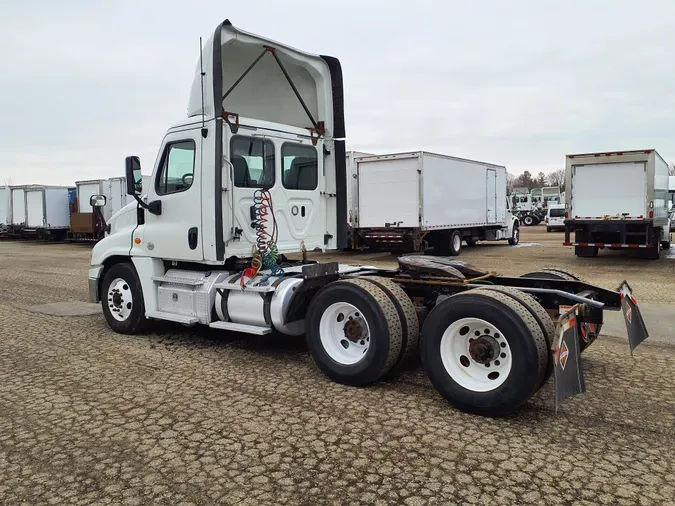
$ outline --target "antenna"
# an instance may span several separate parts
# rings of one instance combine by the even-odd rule
[[[202,123],[202,127],[201,131],[203,139],[207,137],[208,131],[205,126],[205,122],[204,91],[204,77],[205,75],[203,67],[203,59],[202,36],[199,40],[200,52],[200,71],[201,89]]]

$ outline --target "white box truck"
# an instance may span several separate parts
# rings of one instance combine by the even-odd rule
[[[91,180],[76,181],[78,205],[78,213],[92,213],[93,211],[89,201],[92,195],[104,194],[108,198],[108,187],[107,180],[103,179],[97,179]]]
[[[0,187],[0,233],[3,233],[7,231],[11,225],[11,192],[10,187],[6,186],[4,187]]]
[[[364,157],[375,156],[375,154],[356,151],[348,151],[346,154],[346,167],[347,181],[346,185],[347,205],[347,214],[346,218],[350,237],[349,242],[349,247],[353,247],[355,237],[353,233],[358,226],[358,187],[357,160]]]
[[[358,183],[358,226],[355,234],[357,246],[388,250],[421,251],[430,246],[441,254],[458,255],[463,241],[472,246],[479,240],[508,240],[512,246],[519,243],[519,228],[517,219],[512,216],[506,194],[506,169],[502,166],[420,151],[360,158],[356,160]]]
[[[35,232],[38,236],[56,238],[56,239],[65,238],[70,226],[69,188],[56,186],[32,186],[25,189],[26,214],[26,225],[23,231],[30,232]]]
[[[104,219],[107,221],[116,213],[126,206],[130,201],[126,192],[126,176],[117,177],[111,178],[104,182],[104,194],[108,198],[103,211]],[[142,176],[142,187],[141,194],[147,193],[150,176]]]
[[[204,45],[201,65],[197,65],[186,118],[169,128],[160,145],[146,198],[140,196],[141,167],[139,157],[126,158],[127,193],[135,200],[111,218],[107,235],[93,247],[88,279],[91,301],[100,301],[105,319],[114,332],[137,335],[159,320],[255,335],[305,335],[310,353],[318,367],[333,381],[360,387],[397,373],[409,358],[419,354],[433,386],[462,411],[493,416],[513,413],[555,375],[556,403],[585,389],[580,353],[595,338],[605,310],[630,311],[629,340],[633,349],[649,335],[627,283],[615,292],[586,284],[570,274],[552,269],[511,278],[488,273],[451,259],[415,255],[401,258],[398,270],[284,258],[281,254],[317,248],[337,251],[346,240],[346,163],[342,72],[338,58],[313,55],[236,28],[226,19]],[[385,173],[383,188],[402,198],[435,202],[441,214],[414,215],[409,201],[400,216],[382,220],[409,220],[412,226],[476,222],[498,229],[505,198],[496,166],[470,164],[477,195],[461,195],[449,188],[445,206],[433,190],[418,180],[421,197],[399,190]],[[424,156],[426,172],[442,171],[446,160]],[[415,185],[415,174],[404,168],[405,180]],[[106,197],[93,197],[92,206],[105,206]],[[562,305],[573,305],[573,311],[560,314]],[[378,185],[366,185],[368,196]],[[550,315],[560,319],[556,330]]]
[[[635,248],[642,249],[648,258],[659,259],[661,248],[671,248],[668,198],[669,180],[668,165],[654,149],[645,150],[568,155],[566,159],[566,194],[565,246],[574,246],[576,255],[580,257],[595,257],[600,249],[612,249]]]
[[[26,225],[26,206],[25,193],[27,186],[10,186],[11,200],[11,224],[14,231],[18,231]]]

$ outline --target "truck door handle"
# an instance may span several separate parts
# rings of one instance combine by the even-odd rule
[[[198,229],[197,227],[193,227],[188,230],[188,244],[190,249],[192,250],[196,249],[196,248],[198,244]]]

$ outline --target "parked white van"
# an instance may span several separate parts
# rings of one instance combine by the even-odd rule
[[[546,217],[547,232],[554,230],[564,231],[565,209],[565,204],[549,204]]]

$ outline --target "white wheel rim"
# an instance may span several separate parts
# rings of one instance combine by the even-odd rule
[[[519,230],[516,226],[513,233],[514,241],[518,242],[519,240]]]
[[[128,319],[133,308],[133,297],[128,283],[123,278],[117,278],[113,280],[108,289],[107,302],[111,314],[117,321],[124,321]]]
[[[510,374],[512,363],[512,356],[510,348],[502,332],[489,322],[476,318],[463,318],[450,325],[443,334],[440,345],[440,351],[441,359],[446,371],[454,381],[464,388],[476,392],[486,392],[496,389],[504,383]]]
[[[459,234],[455,234],[453,238],[453,247],[454,251],[458,251],[460,249],[461,245],[461,238]]]
[[[370,346],[370,331],[369,326],[362,313],[357,307],[345,302],[339,302],[331,305],[324,312],[321,318],[319,326],[320,339],[324,349],[330,358],[342,365],[353,365],[363,360]]]

